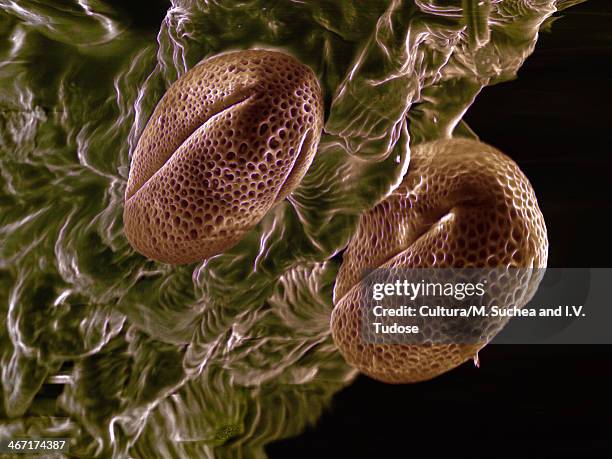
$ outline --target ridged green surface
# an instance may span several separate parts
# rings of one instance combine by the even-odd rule
[[[0,0],[0,361],[1,373],[0,437],[57,436],[73,438],[70,457],[263,457],[265,443],[298,433],[316,419],[333,394],[355,376],[336,351],[329,332],[333,282],[338,268],[337,254],[345,247],[360,213],[384,197],[401,178],[409,164],[409,145],[450,135],[475,136],[460,119],[483,86],[511,79],[535,45],[539,28],[557,10],[578,2],[546,0],[299,1],[216,1],[174,0],[157,31],[130,27],[130,18],[101,1],[67,0],[49,2]],[[132,250],[122,232],[122,207],[131,154],[150,114],[166,88],[202,58],[228,49],[283,48],[313,68],[322,83],[326,105],[326,127],[317,156],[300,187],[230,251],[199,265],[172,267],[150,262]]]

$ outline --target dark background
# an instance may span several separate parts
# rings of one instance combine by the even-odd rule
[[[334,397],[333,403],[317,423],[300,436],[270,445],[267,450],[271,458],[375,458],[402,457],[505,458],[611,457],[612,413],[612,346],[517,346],[491,345],[480,352],[481,368],[468,363],[430,382],[413,385],[387,385],[362,377]],[[485,89],[466,115],[466,121],[482,140],[495,146],[516,160],[533,184],[547,223],[550,244],[549,267],[611,267],[612,249],[608,220],[612,212],[609,185],[612,181],[612,156],[609,148],[612,93],[612,0],[590,0],[563,12],[549,33],[542,33],[535,51],[520,70],[517,80]],[[110,1],[132,17],[136,28],[157,29],[169,4],[165,0]]]
[[[271,458],[309,458],[318,457],[367,458],[407,457],[501,458],[612,457],[612,346],[492,345],[482,350],[480,369],[469,363],[430,382],[413,385],[386,385],[361,376],[349,387],[336,395],[331,406],[317,424],[300,436],[270,445],[267,449]],[[563,12],[549,33],[542,33],[533,54],[521,69],[517,80],[484,89],[464,118],[482,140],[500,149],[517,161],[532,183],[547,223],[550,246],[549,267],[611,267],[612,246],[610,242],[612,155],[610,150],[612,86],[612,0],[590,0]]]

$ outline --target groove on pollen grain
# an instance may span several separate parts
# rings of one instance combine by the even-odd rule
[[[171,86],[157,106],[142,135],[134,152],[127,186],[124,213],[125,233],[134,248],[147,257],[164,262],[177,264],[201,261],[226,250],[238,242],[265,214],[274,204],[283,199],[298,185],[311,163],[319,143],[323,122],[323,105],[320,87],[313,72],[290,55],[269,50],[250,50],[222,54],[202,61]]]
[[[546,227],[533,190],[528,180],[512,160],[497,150],[480,142],[464,139],[446,139],[420,145],[413,149],[409,170],[399,187],[388,197],[361,217],[358,227],[345,252],[334,290],[334,308],[331,321],[332,335],[340,351],[349,363],[375,379],[393,383],[415,382],[432,378],[453,368],[473,357],[489,340],[473,344],[370,344],[360,337],[363,299],[363,289],[358,286],[363,271],[372,268],[546,268],[548,244]],[[518,299],[522,308],[534,293],[540,278],[535,275],[519,279],[508,288],[500,290],[497,294],[501,304],[509,298]],[[432,335],[438,333],[433,324],[429,328]]]

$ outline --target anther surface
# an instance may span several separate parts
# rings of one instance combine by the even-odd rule
[[[125,232],[132,246],[147,257],[164,262],[177,264],[201,261],[226,250],[239,241],[264,215],[275,203],[283,199],[297,186],[310,164],[316,151],[323,122],[323,104],[318,80],[310,69],[288,54],[264,50],[249,50],[219,55],[202,61],[171,86],[159,103],[145,129],[134,152],[126,191],[124,217]]]
[[[358,228],[345,253],[334,291],[335,308],[331,320],[332,334],[339,349],[349,363],[375,379],[393,383],[415,382],[432,378],[453,368],[473,357],[489,341],[471,344],[368,344],[360,337],[363,291],[358,284],[365,268],[541,268],[546,267],[548,244],[545,224],[530,183],[514,162],[497,150],[480,142],[464,139],[451,139],[422,144],[413,149],[408,173],[399,187],[387,198],[361,217]],[[532,296],[540,278],[535,275],[518,277],[510,288],[497,294],[500,301],[515,301],[520,308]]]

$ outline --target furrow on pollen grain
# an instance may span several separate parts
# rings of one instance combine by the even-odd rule
[[[410,250],[412,246],[418,244],[420,240],[424,238],[438,227],[448,216],[452,214],[454,207],[450,207],[438,212],[432,214],[415,226],[410,239],[404,244],[398,245],[394,247],[394,251],[390,253],[385,257],[377,260],[378,266],[382,267],[385,266],[403,253]],[[363,279],[360,277],[355,277],[353,282],[343,292],[342,297],[335,297],[335,302],[340,303],[346,295],[350,293],[354,289],[359,287],[360,283]]]
[[[310,150],[313,137],[312,130],[308,130],[303,137],[298,149],[298,153],[294,162],[291,170],[279,190],[276,197],[275,202],[277,202],[285,198],[286,196],[295,186],[301,179],[305,170],[309,167],[312,156],[307,155]]]
[[[138,189],[134,190],[126,200],[128,202],[137,195],[140,190],[144,188],[146,184],[154,179],[178,151],[180,151],[183,146],[190,141],[194,134],[204,127],[205,125],[233,108],[250,100],[254,93],[253,88],[246,88],[234,94],[232,94],[212,106],[215,113],[210,116],[203,122],[189,133],[175,150],[171,153],[160,167],[147,179],[146,179]]]
[[[406,273],[427,273],[417,270],[426,269],[444,274],[444,270],[479,269],[489,281],[483,306],[493,305],[523,307],[535,293],[541,276],[531,274],[532,268],[546,268],[548,245],[546,227],[533,190],[528,180],[513,161],[494,148],[480,142],[464,139],[442,139],[414,147],[409,171],[394,193],[361,216],[360,223],[345,252],[335,285],[335,305],[331,319],[332,337],[347,362],[373,378],[390,383],[405,383],[423,381],[437,376],[472,358],[505,324],[504,320],[494,316],[471,320],[468,331],[461,319],[438,320],[430,317],[416,317],[423,339],[419,341],[382,341],[363,338],[373,336],[371,330],[364,329],[362,319],[369,303],[363,289],[355,287],[364,269],[404,269]],[[438,336],[448,336],[452,341],[439,341]],[[465,341],[467,335],[478,339]]]
[[[249,100],[254,93],[254,87],[248,87],[239,90],[214,103],[210,107],[210,113],[198,124],[190,131],[186,132],[181,139],[179,145],[167,157],[156,171],[155,171],[136,188],[132,190],[126,197],[127,202],[158,173],[170,160],[174,155],[199,129],[211,120],[237,105]]]
[[[167,263],[180,264],[201,261],[227,250],[240,241],[245,234],[261,220],[268,210],[297,186],[311,163],[317,148],[323,124],[323,101],[320,86],[313,71],[288,54],[266,50],[250,50],[227,53],[209,58],[193,68],[173,84],[161,99],[144,131],[134,152],[126,192],[124,223],[125,234],[134,248],[147,257]]]

